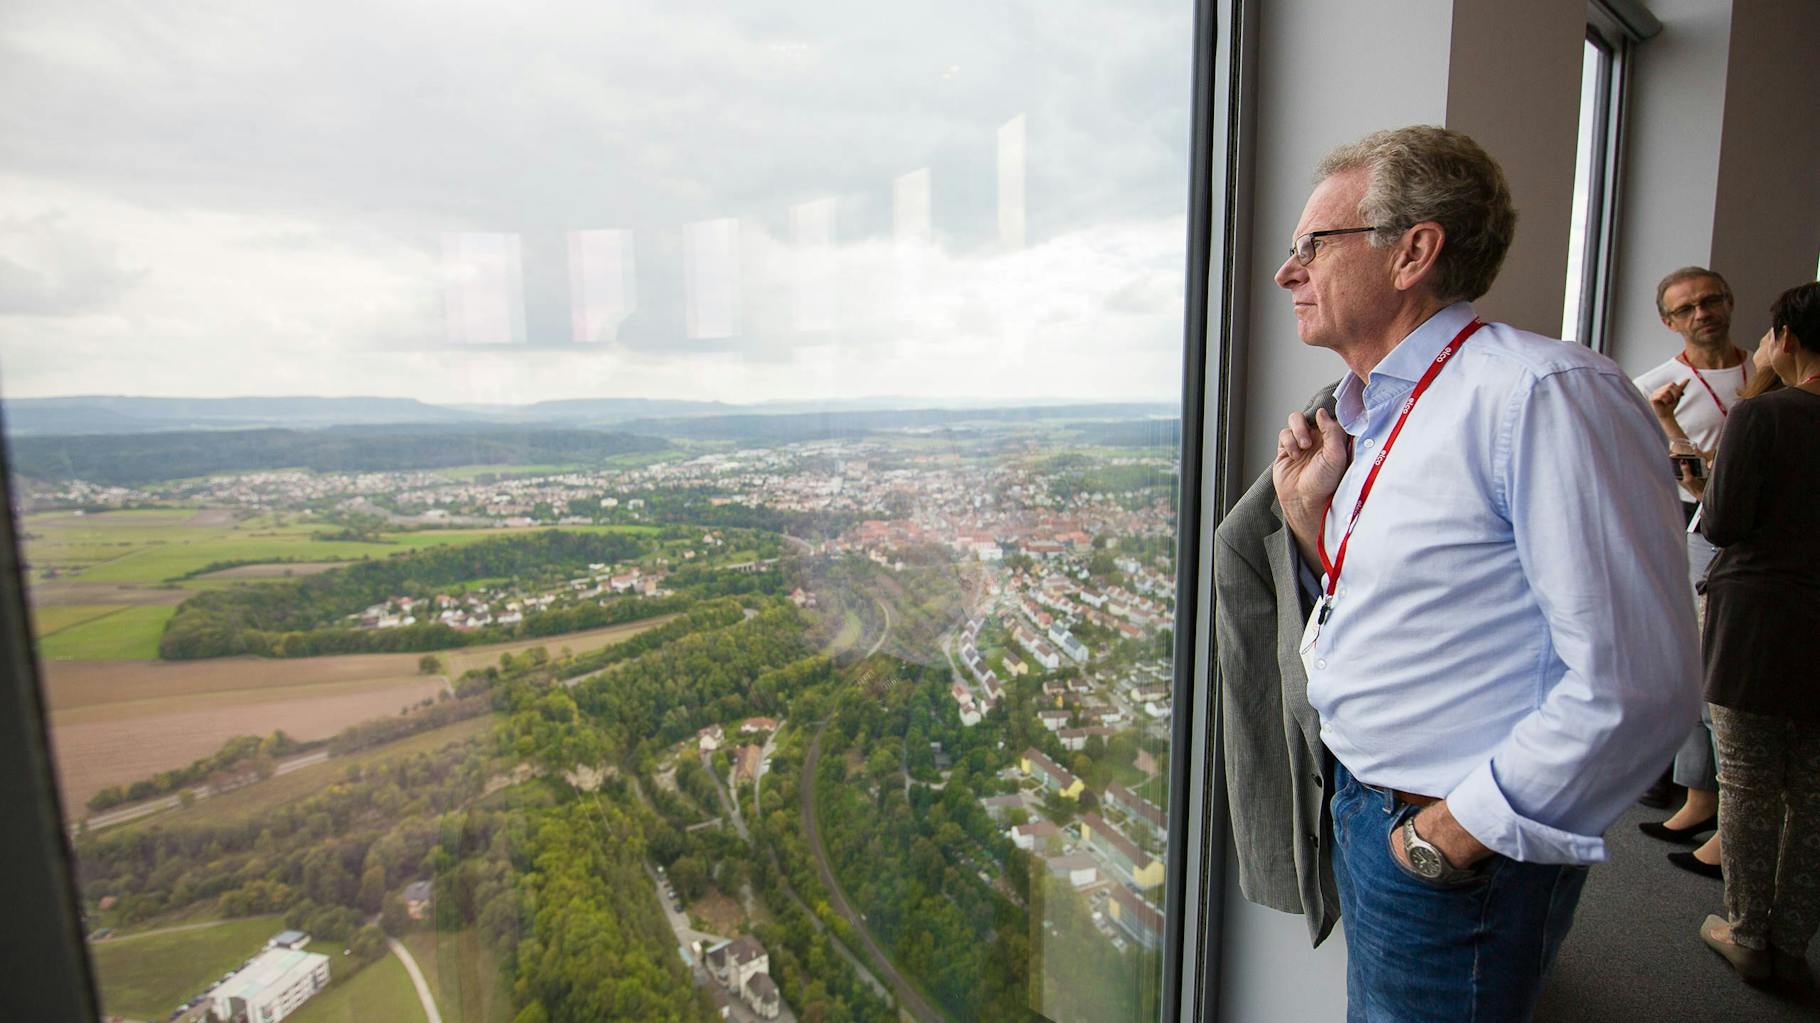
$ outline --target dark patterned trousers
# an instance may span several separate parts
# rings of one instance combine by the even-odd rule
[[[1752,713],[1711,704],[1719,767],[1721,852],[1725,881],[1725,904],[1735,941],[1743,947],[1762,950],[1769,946],[1801,957],[1820,922],[1820,721]]]

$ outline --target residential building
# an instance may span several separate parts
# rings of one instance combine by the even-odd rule
[[[1040,751],[1030,748],[1020,756],[1019,766],[1025,775],[1037,779],[1045,789],[1056,792],[1065,798],[1077,799],[1085,787],[1083,782],[1070,772],[1056,764]]]
[[[1107,904],[1109,915],[1116,925],[1146,949],[1154,949],[1162,940],[1164,918],[1162,913],[1146,899],[1122,885],[1113,885]]]
[[[1052,822],[1042,819],[1036,819],[1025,824],[1015,825],[1007,832],[1015,847],[1027,851],[1033,851],[1047,839],[1061,834],[1059,828]]]
[[[214,1015],[223,1020],[243,1018],[249,1023],[276,1023],[292,1014],[307,1000],[328,986],[330,979],[330,961],[328,956],[288,947],[270,947],[210,993]]]
[[[1128,837],[1113,827],[1096,813],[1086,813],[1081,816],[1080,823],[1083,838],[1090,847],[1101,855],[1117,872],[1143,888],[1155,888],[1164,882],[1164,871],[1162,862],[1141,849]]]
[[[1079,889],[1092,885],[1099,881],[1099,865],[1091,855],[1076,852],[1068,854],[1046,857],[1044,861],[1046,870],[1052,875],[1066,878],[1073,887]]]
[[[1115,782],[1108,785],[1103,800],[1109,806],[1117,809],[1133,820],[1146,825],[1159,842],[1166,842],[1168,833],[1166,815],[1163,810],[1119,783]]]

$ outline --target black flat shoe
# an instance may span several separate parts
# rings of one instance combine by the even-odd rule
[[[1715,814],[1689,828],[1680,829],[1667,827],[1664,823],[1654,822],[1640,822],[1638,826],[1640,831],[1651,838],[1678,844],[1691,845],[1698,844],[1695,835],[1717,829],[1717,818]]]
[[[1675,866],[1693,873],[1716,880],[1723,880],[1723,874],[1722,867],[1718,865],[1710,865],[1698,859],[1692,851],[1668,853],[1666,858]]]

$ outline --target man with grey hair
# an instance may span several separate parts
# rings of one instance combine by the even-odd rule
[[[1658,428],[1641,396],[1613,363],[1592,351],[1477,318],[1471,303],[1491,287],[1514,235],[1515,213],[1501,169],[1474,141],[1456,131],[1420,126],[1375,133],[1326,157],[1275,282],[1290,292],[1302,343],[1331,350],[1350,371],[1336,387],[1333,411],[1292,415],[1280,438],[1271,478],[1301,569],[1306,625],[1296,645],[1329,764],[1330,851],[1347,939],[1350,1020],[1526,1020],[1568,927],[1589,865],[1606,858],[1602,834],[1652,779],[1695,718],[1699,696],[1697,641],[1677,504]]]
[[[1671,358],[1633,381],[1645,396],[1669,412],[1697,449],[1709,458],[1716,449],[1723,424],[1751,372],[1750,359],[1731,339],[1732,291],[1722,276],[1704,267],[1690,266],[1674,270],[1663,278],[1656,289],[1656,303],[1662,323],[1682,340],[1682,348]],[[1696,498],[1690,492],[1682,495],[1690,513]]]

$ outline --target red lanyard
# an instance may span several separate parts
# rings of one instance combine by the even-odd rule
[[[1725,405],[1697,367],[1690,362],[1683,351],[1675,357],[1690,369],[1698,380],[1707,391],[1720,412],[1723,419],[1728,417],[1729,413]],[[1749,367],[1748,368],[1748,357],[1743,364],[1743,378],[1748,381]]]
[[[1329,499],[1318,539],[1318,550],[1327,580],[1320,620],[1323,624],[1330,611],[1344,564],[1350,539],[1381,469],[1415,405],[1462,344],[1484,324],[1476,318],[1468,324],[1441,350],[1405,400],[1400,414],[1380,449],[1366,478],[1341,539],[1336,556],[1330,560],[1325,541],[1325,520],[1327,514],[1331,514],[1333,498]]]

